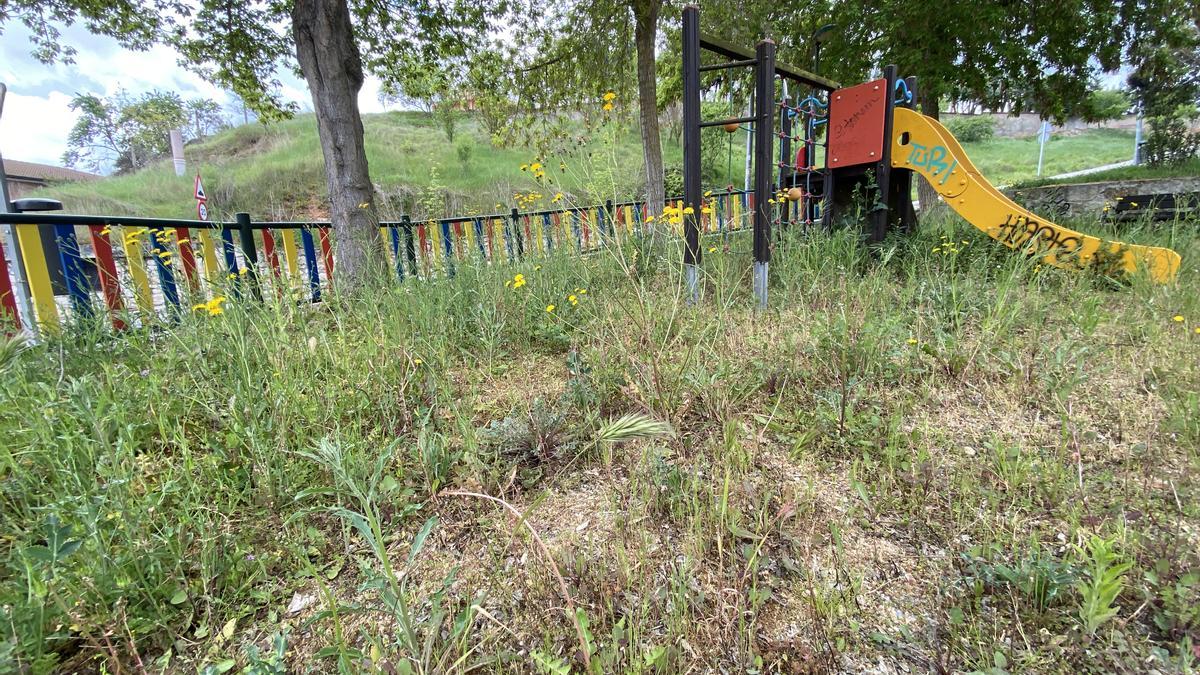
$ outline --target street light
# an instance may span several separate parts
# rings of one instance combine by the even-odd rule
[[[820,49],[822,44],[828,41],[837,25],[834,23],[830,23],[821,26],[815,30],[811,37],[811,41],[815,44],[814,50],[813,71],[819,73],[819,67]]]

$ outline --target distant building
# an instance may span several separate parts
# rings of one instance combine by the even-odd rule
[[[13,200],[27,196],[54,183],[73,181],[87,181],[100,179],[99,175],[62,167],[8,159],[4,159],[3,162],[9,196]]]

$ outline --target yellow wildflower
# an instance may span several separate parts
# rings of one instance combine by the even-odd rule
[[[683,209],[683,214],[686,215],[693,215],[695,211],[693,207],[689,206],[688,206]]]
[[[614,106],[611,102],[607,102],[602,105],[604,111],[609,111],[613,110]]]
[[[1174,322],[1181,323],[1185,320],[1183,316],[1181,315],[1176,315],[1172,318]]]
[[[906,342],[910,345],[916,345],[918,342],[918,340],[910,337]]]
[[[616,98],[616,94],[612,91],[607,91],[603,96],[603,100],[607,102],[611,102]]]
[[[423,364],[423,360],[419,358],[414,358],[413,361],[414,365],[418,366]]]
[[[553,304],[548,304],[544,310],[548,313],[553,313],[555,310],[555,305]]]
[[[714,247],[709,247],[708,250],[709,253],[714,253],[718,250],[717,247],[713,246]]]

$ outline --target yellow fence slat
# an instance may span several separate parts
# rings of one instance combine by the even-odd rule
[[[141,246],[141,235],[146,233],[146,228],[136,228],[122,227],[122,244],[126,257],[126,261],[130,276],[133,282],[136,302],[144,320],[149,320],[154,314],[153,298]]]
[[[282,229],[282,238],[284,253],[289,275],[294,280],[300,278],[301,274],[299,266],[299,256],[295,232],[291,229]]]
[[[17,236],[26,275],[38,322],[48,327],[58,327],[59,319],[44,249],[39,232],[39,226],[30,224],[16,225]]]

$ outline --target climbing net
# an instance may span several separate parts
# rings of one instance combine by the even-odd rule
[[[780,140],[780,158],[776,165],[779,171],[775,200],[778,206],[774,223],[778,225],[789,222],[799,222],[807,226],[821,220],[829,185],[828,172],[824,165],[828,150],[828,133],[823,133],[828,122],[828,101],[811,94],[794,104],[787,98],[775,102],[780,116],[779,130],[776,135]],[[793,158],[791,150],[794,146],[799,148]]]

